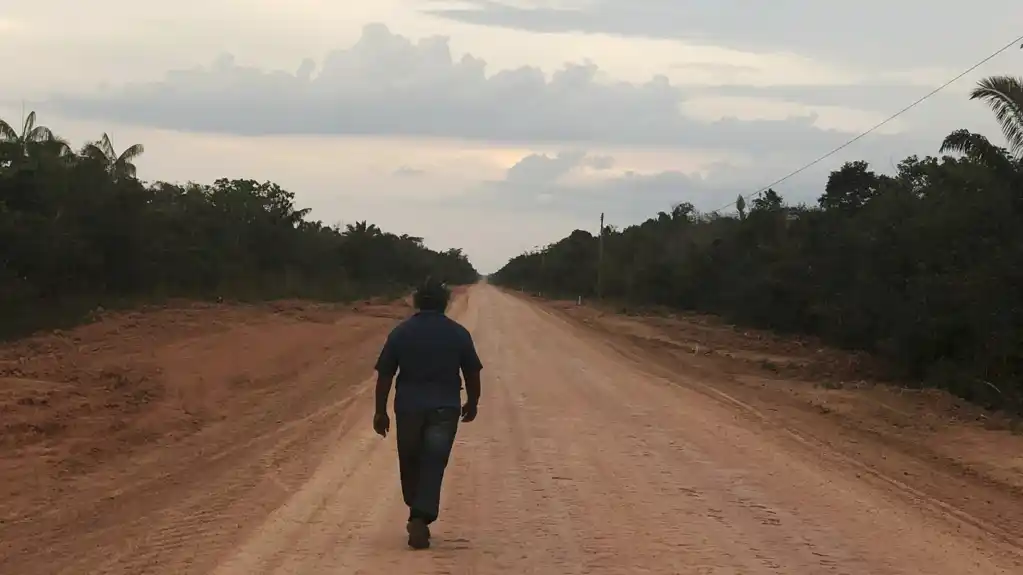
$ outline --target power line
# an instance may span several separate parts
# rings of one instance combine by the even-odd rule
[[[746,199],[752,199],[757,196],[828,158],[895,119],[946,88],[982,65],[1014,46],[1023,42],[1023,35],[1021,35],[964,71],[915,101],[858,135],[820,157],[751,194]],[[719,212],[736,204],[739,200],[737,199],[715,210],[711,213]],[[1023,45],[1019,45],[1022,50]]]

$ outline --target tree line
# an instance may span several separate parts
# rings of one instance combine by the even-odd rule
[[[99,305],[172,296],[242,298],[310,297],[341,301],[374,294],[395,293],[431,274],[453,283],[472,283],[478,274],[460,249],[438,252],[425,247],[422,238],[388,233],[363,220],[343,227],[309,219],[308,210],[295,207],[294,194],[276,184],[248,179],[219,179],[211,184],[144,183],[137,178],[134,162],[145,150],[141,144],[117,152],[107,134],[77,150],[38,122],[33,111],[18,129],[0,119],[0,336],[9,336],[57,322],[72,321]]]
[[[982,135],[960,129],[943,140],[938,156],[907,157],[892,174],[877,173],[864,161],[849,162],[831,173],[816,205],[789,205],[771,188],[747,202],[740,196],[733,213],[699,213],[685,202],[642,223],[619,230],[607,225],[603,230],[604,256],[601,271],[603,296],[633,305],[654,304],[720,315],[736,323],[816,336],[839,346],[870,351],[897,369],[898,376],[943,388],[979,404],[1023,412],[1023,143],[1023,80],[1002,75],[980,81],[971,97],[989,104],[1002,126],[1008,147],[997,146]],[[515,257],[489,279],[496,284],[559,296],[595,296],[597,288],[599,237],[578,229],[565,238],[540,250]]]

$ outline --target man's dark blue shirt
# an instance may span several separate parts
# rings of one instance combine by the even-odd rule
[[[471,335],[467,329],[441,312],[429,311],[420,311],[394,328],[388,337],[377,361],[375,368],[381,375],[393,377],[397,373],[394,407],[396,412],[461,406],[462,373],[480,371],[483,367],[475,348]]]

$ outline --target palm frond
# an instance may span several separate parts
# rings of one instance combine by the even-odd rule
[[[57,136],[48,128],[44,126],[34,126],[32,129],[24,134],[24,138],[26,142],[44,142],[52,140]]]
[[[18,133],[14,130],[12,126],[5,121],[0,118],[0,140],[7,141],[15,141],[19,140]]]
[[[100,148],[108,158],[112,161],[116,160],[117,156],[116,152],[113,146],[110,138],[107,133],[104,132],[100,141]]]
[[[944,139],[940,148],[940,153],[957,153],[999,172],[1015,170],[1012,166],[1012,158],[1005,148],[993,145],[985,136],[964,129],[960,129],[950,134]]]
[[[1011,153],[1016,156],[1023,155],[1023,79],[1007,76],[992,76],[981,80],[971,93],[971,99],[984,101],[993,112],[1001,127]]]
[[[100,161],[104,162],[108,161],[107,157],[105,153],[98,142],[90,142],[83,146],[80,153],[85,158],[95,161]]]
[[[939,150],[941,154],[950,153],[954,153],[966,156],[971,156],[976,155],[982,149],[994,147],[987,138],[980,134],[973,133],[965,129],[961,129],[953,132],[944,139]]]
[[[72,159],[73,155],[70,144],[63,138],[56,136],[35,143],[47,153],[62,159]]]
[[[64,138],[57,136],[53,136],[49,141],[53,143],[58,150],[60,155],[63,156],[72,155],[72,148],[70,142]]]
[[[30,111],[28,115],[25,117],[21,135],[22,138],[27,140],[29,136],[33,130],[35,126],[36,118],[36,111]]]
[[[145,150],[143,144],[136,144],[126,149],[117,157],[116,162],[119,163],[129,163],[136,159],[143,154]]]

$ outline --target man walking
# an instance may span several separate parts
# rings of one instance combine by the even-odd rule
[[[451,294],[444,284],[427,279],[415,292],[413,298],[417,312],[392,330],[385,343],[375,366],[378,376],[376,387],[376,410],[373,421],[374,430],[384,438],[390,429],[387,402],[393,378],[397,375],[394,405],[400,477],[404,501],[410,511],[407,525],[408,545],[414,549],[424,549],[430,546],[429,525],[438,519],[441,485],[459,422],[471,422],[476,418],[481,389],[480,374],[482,366],[469,331],[445,314]],[[468,400],[461,404],[462,373]]]

